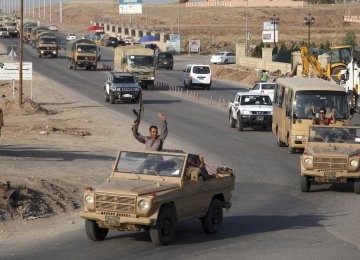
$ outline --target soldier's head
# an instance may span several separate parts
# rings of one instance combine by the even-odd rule
[[[150,125],[149,132],[150,134],[150,138],[154,140],[157,138],[158,134],[158,130],[157,126],[153,125],[151,127]]]

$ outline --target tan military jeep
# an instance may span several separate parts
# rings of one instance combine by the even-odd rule
[[[302,192],[309,192],[312,184],[341,183],[354,182],[354,191],[356,194],[360,194],[360,170],[359,166],[360,152],[360,127],[356,126],[310,126],[309,131],[309,138],[303,154],[300,159],[301,165],[300,187]]]
[[[205,175],[201,170],[199,156],[181,151],[165,151],[161,152],[141,151],[120,151],[110,177],[106,182],[95,188],[89,187],[84,190],[84,208],[80,215],[85,221],[86,232],[89,238],[95,241],[104,240],[109,229],[137,231],[149,231],[151,239],[155,245],[164,245],[169,244],[173,236],[175,224],[181,221],[195,219],[201,219],[203,230],[207,233],[215,233],[219,231],[223,218],[223,208],[230,209],[231,192],[234,188],[235,177],[232,169],[225,167],[218,167],[213,175]]]

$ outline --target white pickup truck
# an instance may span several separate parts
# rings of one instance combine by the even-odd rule
[[[229,124],[231,128],[237,127],[239,131],[243,131],[244,127],[247,126],[253,127],[254,126],[260,126],[264,128],[271,127],[272,123],[272,113],[273,109],[271,100],[269,95],[262,93],[242,92],[238,92],[235,97],[234,101],[229,103],[228,110],[229,108]]]

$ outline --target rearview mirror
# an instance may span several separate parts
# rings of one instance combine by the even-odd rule
[[[240,103],[238,102],[234,102],[234,106],[239,106]]]

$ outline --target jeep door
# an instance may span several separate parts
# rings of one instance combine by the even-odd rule
[[[182,192],[181,215],[180,217],[183,219],[190,218],[195,216],[199,216],[203,214],[204,214],[205,209],[203,201],[204,187],[205,182],[200,178],[196,181],[192,180],[184,180],[183,183]]]

